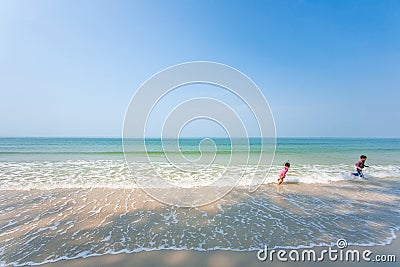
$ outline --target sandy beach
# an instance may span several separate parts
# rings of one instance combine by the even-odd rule
[[[400,266],[400,0],[324,0],[259,1],[203,0],[179,1],[145,0],[0,0],[0,267],[40,266],[47,267],[163,267],[364,266]]]
[[[372,250],[374,254],[387,255],[395,255],[397,262],[331,262],[328,260],[321,262],[309,262],[305,263],[299,262],[273,262],[267,261],[263,262],[258,260],[255,252],[243,252],[221,251],[206,252],[192,251],[162,251],[144,252],[129,254],[109,255],[72,260],[43,265],[43,266],[50,267],[78,266],[82,267],[107,266],[142,266],[146,267],[153,266],[207,266],[212,267],[216,266],[221,267],[236,267],[247,266],[251,267],[274,266],[289,266],[293,265],[298,266],[365,266],[398,266],[398,262],[400,258],[400,241],[397,237],[390,245],[383,246],[363,247],[352,246],[348,249],[357,249],[361,251],[367,249]],[[324,248],[315,248],[316,251],[320,251]],[[300,248],[299,252],[303,251]]]
[[[378,191],[375,184],[364,184],[348,182],[321,185],[289,184],[279,188],[273,185],[265,185],[253,194],[239,187],[222,199],[207,206],[196,208],[182,208],[164,205],[151,198],[140,189],[80,189],[1,191],[0,226],[0,253],[2,265],[34,265],[47,263],[54,266],[248,266],[260,266],[277,262],[259,262],[255,252],[266,245],[271,249],[322,246],[333,246],[339,238],[345,238],[350,245],[359,244],[366,246],[389,244],[395,238],[395,231],[398,227],[398,206],[397,183],[381,184]],[[371,247],[374,253],[398,253],[399,241],[395,240],[392,245]]]

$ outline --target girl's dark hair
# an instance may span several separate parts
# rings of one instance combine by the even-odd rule
[[[284,166],[289,167],[290,167],[290,162],[288,161],[284,163]]]

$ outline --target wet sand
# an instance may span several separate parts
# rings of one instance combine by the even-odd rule
[[[363,247],[355,246],[349,246],[347,249],[363,251],[367,249],[372,251],[373,255],[395,255],[397,262],[367,262],[363,261],[357,262],[339,262],[341,261],[332,262],[327,259],[322,262],[293,262],[261,261],[257,259],[256,252],[211,251],[204,252],[194,251],[160,251],[144,252],[128,254],[108,255],[92,257],[81,259],[61,261],[55,263],[41,265],[44,267],[58,267],[77,266],[81,267],[110,266],[118,267],[133,266],[141,266],[145,267],[156,266],[164,266],[213,267],[239,267],[243,266],[250,267],[275,266],[331,266],[380,266],[399,266],[400,256],[400,239],[396,238],[390,245],[382,246]],[[318,252],[327,247],[319,247],[314,249]],[[300,249],[299,252],[304,251]]]
[[[399,227],[399,203],[398,182],[390,182],[370,185],[349,183],[318,185],[290,184],[277,189],[274,185],[263,186],[255,194],[238,188],[221,200],[200,208],[181,208],[162,205],[138,189],[64,189],[56,190],[0,191],[0,265],[35,265],[39,263],[52,262],[47,266],[266,266],[277,262],[260,262],[256,257],[256,250],[266,244],[271,247],[308,245],[312,244],[334,244],[338,238],[346,238],[350,244],[386,244],[393,238],[393,230]],[[399,253],[399,242],[397,238],[392,245],[371,247],[373,253]],[[185,249],[179,251],[170,248]]]

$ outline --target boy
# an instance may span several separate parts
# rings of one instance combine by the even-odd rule
[[[283,183],[283,179],[286,177],[286,173],[287,173],[290,166],[290,164],[291,163],[287,162],[284,164],[284,168],[281,170],[278,180],[278,185],[281,185]]]
[[[364,167],[368,167],[369,166],[365,165],[365,162],[367,158],[367,156],[363,155],[361,155],[360,158],[360,160],[355,164],[356,168],[356,173],[352,173],[353,175],[358,176],[362,178],[365,178],[363,173],[363,169]]]

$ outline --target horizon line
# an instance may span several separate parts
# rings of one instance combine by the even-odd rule
[[[263,137],[266,138],[300,138],[298,139],[305,138],[326,138],[351,139],[349,138],[356,139],[400,139],[400,136],[396,137],[396,136],[389,137],[377,136],[364,136],[360,137],[352,136],[277,136],[275,137]],[[0,136],[0,138],[5,138],[3,139],[12,138],[52,138],[56,139],[59,138],[87,138],[100,139],[104,138],[117,139],[123,139],[123,136]],[[229,137],[207,136],[203,137],[195,136],[185,136],[180,138],[172,137],[164,137],[163,139],[202,139],[206,138],[223,139],[234,138],[232,139],[239,138],[261,138],[260,136],[236,137]],[[143,139],[162,139],[161,137],[152,136],[150,137],[146,137]],[[142,139],[144,138],[138,137],[127,137],[130,139]]]

